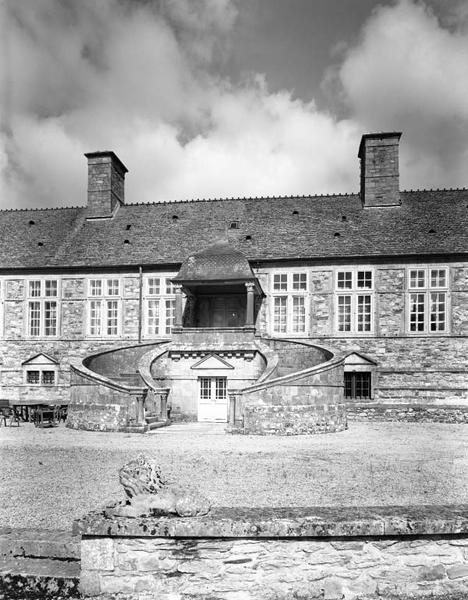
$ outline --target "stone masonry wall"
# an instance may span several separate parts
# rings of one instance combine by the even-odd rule
[[[411,594],[418,598],[430,592],[436,596],[446,593],[462,591],[468,593],[468,539],[409,540],[405,541],[391,539],[323,541],[317,540],[285,540],[213,539],[197,540],[116,538],[112,539],[85,539],[82,543],[82,564],[81,587],[87,594],[112,593],[134,593],[153,592],[159,600],[209,598],[213,600],[285,600],[293,598],[333,600],[382,597],[386,594]]]
[[[468,265],[456,261],[449,266],[450,286],[448,293],[448,331],[442,335],[410,335],[407,331],[407,296],[406,287],[407,265],[402,263],[369,266],[375,273],[374,310],[375,329],[371,334],[337,334],[335,330],[335,299],[334,280],[336,269],[353,268],[348,266],[309,266],[309,288],[306,294],[310,328],[301,338],[336,352],[360,352],[377,363],[373,375],[374,400],[386,403],[463,405],[468,403],[468,354],[466,350],[468,338]],[[113,274],[69,273],[60,276],[59,335],[55,338],[31,338],[27,337],[27,278],[17,275],[4,278],[3,321],[3,338],[0,347],[0,382],[3,397],[22,402],[48,401],[66,404],[69,400],[69,365],[91,354],[137,343],[141,325],[139,311],[139,273],[127,271]],[[91,338],[87,333],[87,277],[120,277],[122,292],[121,298],[122,314],[120,335],[112,338]],[[22,363],[39,353],[48,354],[58,362],[58,378],[55,386],[26,386]],[[257,334],[272,336],[272,302],[270,294],[271,274],[279,269],[294,271],[294,267],[268,265],[261,268],[259,274],[266,297],[258,300]],[[142,343],[154,341],[142,335]],[[283,337],[293,338],[290,334]]]
[[[5,280],[3,334],[3,338],[0,347],[0,383],[3,397],[17,402],[28,403],[43,402],[47,403],[68,404],[70,400],[70,363],[80,363],[86,356],[138,343],[139,319],[139,274],[127,273],[107,274],[69,274],[61,276],[50,275],[46,278],[59,279],[59,316],[58,323],[59,335],[55,337],[31,338],[26,335],[27,327],[27,313],[26,280],[22,277],[12,277]],[[95,338],[87,335],[87,278],[119,278],[121,282],[121,331],[119,336]],[[40,353],[44,353],[58,362],[56,385],[26,385],[22,363]],[[40,279],[45,278],[42,274],[33,278]],[[143,337],[143,343],[152,341]]]
[[[468,527],[466,506],[447,507],[362,507],[275,509],[215,509],[205,517],[185,518],[171,517],[130,519],[104,517],[95,512],[76,524],[76,530],[82,534],[81,591],[91,596],[106,593],[150,593],[162,600],[202,600],[289,600],[294,599],[351,600],[401,597],[442,599],[454,594],[458,599],[468,593]]]

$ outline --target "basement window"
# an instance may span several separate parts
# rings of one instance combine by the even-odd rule
[[[246,235],[245,238],[246,241],[250,241],[252,238],[252,236],[250,235]]]
[[[230,224],[229,228],[232,229],[239,229],[239,221],[231,221]]]

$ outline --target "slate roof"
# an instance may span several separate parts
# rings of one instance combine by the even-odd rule
[[[433,255],[468,254],[468,189],[454,190],[407,191],[401,193],[402,203],[400,207],[363,209],[358,194],[302,197],[254,198],[144,204],[130,204],[120,207],[112,219],[99,221],[86,219],[86,208],[76,208],[0,211],[0,269],[29,269],[42,268],[157,265],[179,265],[189,256],[205,248],[228,231],[230,244],[252,261],[284,259],[328,259]],[[238,221],[239,229],[229,230],[231,221]]]
[[[254,280],[255,277],[247,259],[244,254],[239,251],[232,248],[227,239],[221,239],[210,245],[201,251],[189,256],[182,264],[179,272],[173,281],[187,282],[208,281],[239,281]]]

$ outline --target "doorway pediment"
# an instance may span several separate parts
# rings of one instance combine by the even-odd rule
[[[214,353],[204,357],[190,368],[193,370],[214,369],[235,369],[232,365]]]

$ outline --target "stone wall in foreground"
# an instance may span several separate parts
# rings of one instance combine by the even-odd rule
[[[106,518],[101,514],[93,514],[74,525],[82,535],[81,591],[90,596],[102,593],[152,593],[160,600],[206,599],[215,600],[281,600],[304,599],[349,600],[361,598],[403,597],[422,598],[430,593],[434,599],[445,594],[468,595],[468,505],[453,507],[421,507],[257,509],[216,509],[207,517],[185,518]]]

